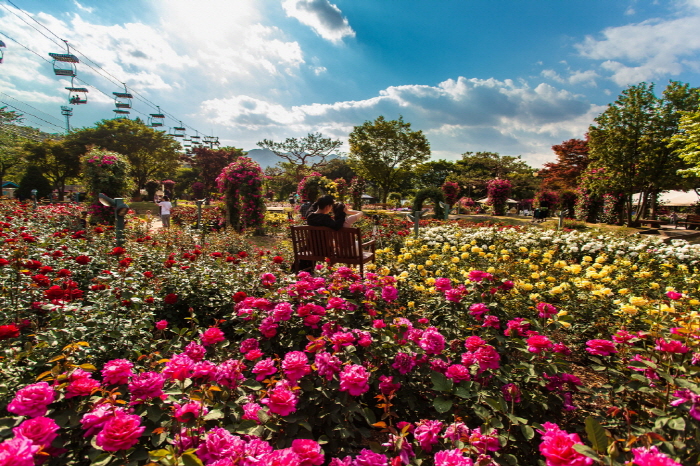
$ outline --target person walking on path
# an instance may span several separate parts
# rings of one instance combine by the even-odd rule
[[[171,213],[172,205],[168,196],[163,196],[159,202],[155,203],[160,206],[161,211],[160,214],[163,228],[170,228],[170,217]]]

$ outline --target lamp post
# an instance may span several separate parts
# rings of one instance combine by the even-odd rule
[[[102,205],[114,208],[115,222],[116,244],[118,248],[123,245],[125,240],[124,237],[124,218],[130,207],[125,203],[123,198],[115,198],[113,199],[107,196],[103,193],[99,193],[99,201]]]
[[[195,201],[197,206],[197,229],[201,229],[202,206],[203,202],[204,204],[204,199],[200,199]]]

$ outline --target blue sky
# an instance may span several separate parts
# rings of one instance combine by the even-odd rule
[[[521,156],[535,168],[555,159],[550,147],[572,137],[582,137],[591,123],[627,86],[644,81],[656,83],[659,94],[670,78],[700,87],[700,0],[519,0],[248,0],[152,1],[0,0],[0,39],[7,45],[0,69],[0,100],[25,112],[27,123],[55,133],[64,126],[59,107],[67,104],[66,81],[53,75],[48,52],[60,52],[59,38],[68,40],[79,52],[78,78],[89,84],[89,104],[75,107],[71,125],[80,128],[112,116],[113,102],[109,97],[123,81],[137,96],[131,116],[145,117],[159,106],[168,116],[165,126],[179,126],[179,120],[193,133],[218,136],[223,144],[250,150],[262,139],[281,140],[316,132],[345,141],[354,126],[382,115],[391,120],[402,116],[416,129],[423,130],[431,144],[433,158],[457,159],[466,151],[490,151]]]

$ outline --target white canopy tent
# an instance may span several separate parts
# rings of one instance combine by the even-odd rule
[[[518,201],[511,199],[507,199],[506,203],[509,204],[518,204]],[[482,204],[487,202],[488,198],[484,198],[476,201],[475,202]]]
[[[694,190],[689,191],[665,191],[659,194],[658,201],[660,206],[678,207],[683,206],[690,206],[695,205],[700,202],[700,198]],[[639,193],[632,196],[632,200],[633,204],[638,203],[639,197]]]

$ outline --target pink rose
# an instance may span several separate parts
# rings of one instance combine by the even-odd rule
[[[267,405],[270,411],[271,412],[282,416],[286,416],[296,411],[297,397],[293,391],[288,388],[285,384],[280,383],[268,392],[268,396],[260,401],[261,403]]]
[[[36,417],[45,415],[47,410],[48,405],[52,403],[55,399],[55,391],[45,382],[41,382],[29,385],[17,391],[15,396],[8,406],[7,410],[18,415],[32,417]]]
[[[131,362],[125,359],[116,359],[110,361],[105,364],[101,372],[103,379],[103,383],[106,385],[120,385],[128,383],[128,378],[134,374],[132,370],[134,366]]]
[[[36,445],[45,447],[49,446],[54,439],[58,436],[57,432],[59,427],[53,419],[45,417],[36,417],[38,418],[29,419],[13,429],[16,436],[28,438]]]
[[[421,348],[429,355],[436,355],[441,353],[445,347],[445,337],[434,327],[428,327],[423,333],[418,343]]]
[[[427,452],[431,452],[433,447],[439,440],[439,435],[443,425],[442,422],[435,420],[421,420],[417,425],[414,434],[422,449]]]
[[[548,350],[552,349],[553,345],[547,336],[541,335],[531,335],[526,341],[528,351],[534,353],[538,354]]]
[[[168,321],[166,320],[161,320],[157,322],[156,322],[155,326],[157,330],[162,330],[166,329],[168,325]]]
[[[132,400],[131,404],[139,404],[140,402],[155,398],[165,396],[162,390],[166,379],[159,373],[155,372],[144,372],[134,375],[128,385],[129,391],[131,392]]]
[[[586,342],[587,347],[586,351],[593,355],[602,356],[608,356],[618,352],[615,347],[615,343],[612,341],[600,339],[594,339]]]
[[[633,462],[634,465],[643,466],[682,466],[681,464],[673,460],[664,454],[658,451],[657,446],[653,446],[649,447],[643,447],[631,449],[634,457]]]
[[[174,416],[179,422],[186,423],[197,419],[204,416],[208,413],[207,407],[203,406],[201,402],[194,400],[182,405],[175,403],[174,405],[175,409]]]
[[[369,390],[369,383],[368,385],[369,374],[363,366],[357,365],[347,365],[343,370],[340,376],[340,391],[348,391],[350,395],[355,396],[361,395]]]
[[[436,453],[434,457],[434,462],[435,466],[473,466],[473,461],[469,458],[464,456],[462,450],[458,449],[448,450],[441,451]]]
[[[355,466],[387,466],[387,457],[383,454],[379,453],[375,453],[371,450],[367,449],[363,449],[356,457],[352,465]]]
[[[542,434],[542,441],[539,447],[540,451],[545,457],[547,466],[588,466],[593,464],[593,459],[586,456],[576,451],[573,445],[582,444],[582,443],[577,433],[570,434],[560,429],[556,424],[545,422],[542,426],[546,429]]]
[[[308,358],[306,354],[300,351],[293,351],[286,354],[282,363],[282,367],[286,378],[293,383],[295,383],[303,377],[311,372],[311,368],[308,364]]]
[[[453,364],[448,367],[445,373],[446,377],[452,380],[456,383],[463,381],[467,381],[471,380],[470,372],[468,368],[462,365],[458,364]]]
[[[161,374],[170,380],[177,380],[182,381],[191,376],[194,364],[194,362],[185,353],[174,355],[166,364]]]
[[[388,302],[390,302],[395,301],[398,297],[398,292],[396,288],[392,286],[385,286],[382,290],[382,299]]]
[[[324,377],[328,380],[332,380],[334,375],[339,372],[342,366],[342,362],[338,357],[327,352],[324,351],[316,353],[314,364],[316,367],[319,376]]]
[[[39,451],[41,447],[33,443],[31,439],[18,436],[0,443],[0,465],[5,466],[34,466],[34,455]]]
[[[324,457],[320,445],[315,441],[311,439],[294,439],[291,446],[292,451],[298,455],[301,461],[300,466],[311,466],[313,465],[318,466],[324,463]]]
[[[252,420],[259,424],[260,424],[260,419],[259,421],[258,412],[263,408],[259,404],[250,402],[252,403],[246,403],[243,407],[244,413],[241,419],[248,420]]]
[[[253,367],[252,372],[257,374],[256,379],[258,381],[264,381],[267,377],[276,373],[277,369],[273,360],[269,358],[260,361]]]
[[[203,345],[206,346],[212,345],[225,340],[224,334],[222,330],[217,327],[213,327],[206,329],[202,334],[200,338]]]
[[[137,415],[132,415],[116,412],[114,416],[106,422],[102,430],[96,437],[96,444],[104,450],[112,452],[122,450],[126,450],[137,444],[141,435],[145,429],[145,426],[141,426],[141,418]]]

